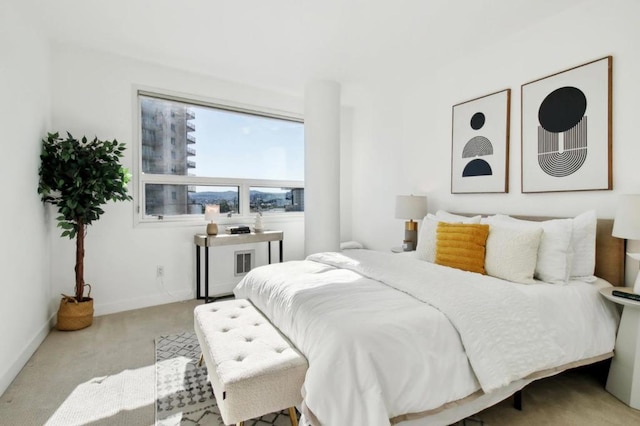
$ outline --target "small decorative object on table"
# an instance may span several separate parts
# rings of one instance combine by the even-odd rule
[[[254,226],[254,232],[258,233],[263,232],[264,228],[263,222],[262,219],[262,214],[263,213],[259,212],[258,213],[256,216]]]
[[[640,302],[640,294],[622,291],[613,290],[612,293],[613,296],[625,298]]]
[[[239,234],[250,233],[251,231],[249,227],[247,226],[231,226],[226,228],[226,232],[229,234]]]
[[[207,225],[206,231],[208,235],[218,235],[218,227],[214,220],[220,213],[220,206],[216,204],[210,205],[205,205],[205,220],[210,222]]]

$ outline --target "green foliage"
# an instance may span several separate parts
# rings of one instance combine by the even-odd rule
[[[231,212],[231,208],[227,200],[221,200],[219,206],[220,204],[220,213],[226,213]]]
[[[90,141],[84,136],[80,141],[67,132],[67,139],[61,138],[57,132],[51,133],[44,139],[40,157],[41,163],[39,170],[40,179],[38,190],[42,200],[56,206],[59,214],[57,218],[58,225],[62,230],[62,237],[75,238],[81,226],[89,225],[100,218],[105,211],[100,207],[109,201],[124,201],[133,199],[127,193],[127,184],[130,179],[130,173],[119,163],[126,146],[116,141],[102,141],[95,138]]]
[[[126,146],[115,141],[101,141],[95,138],[90,142],[85,136],[80,140],[76,139],[67,131],[67,139],[61,138],[58,133],[49,133],[43,144],[40,157],[41,163],[39,170],[40,179],[38,189],[42,200],[58,207],[58,227],[62,229],[61,237],[76,238],[75,300],[84,302],[83,293],[85,284],[84,279],[84,242],[86,226],[99,219],[104,212],[101,206],[109,201],[123,201],[133,199],[127,193],[127,184],[130,179],[128,171],[119,163]]]

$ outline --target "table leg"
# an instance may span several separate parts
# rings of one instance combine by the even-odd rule
[[[280,240],[279,243],[279,255],[280,263],[284,262],[283,261],[283,240]]]
[[[200,269],[201,265],[200,260],[200,247],[197,245],[195,246],[196,250],[196,299],[200,299],[201,297],[201,291],[200,287],[201,283],[201,273]]]
[[[205,246],[205,293],[204,297],[205,303],[209,303],[209,250],[208,246]]]
[[[271,241],[266,242],[268,243],[268,264],[271,264]]]

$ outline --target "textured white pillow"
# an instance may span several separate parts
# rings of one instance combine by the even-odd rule
[[[510,224],[515,227],[520,227],[523,229],[542,228],[543,233],[538,250],[538,254],[535,272],[535,277],[540,280],[554,284],[566,284],[569,278],[571,263],[571,242],[573,227],[573,219],[557,219],[540,222],[522,220],[503,215],[496,215],[491,217],[487,218],[488,224],[499,223]]]
[[[433,214],[427,214],[423,220],[418,235],[418,239],[416,249],[416,257],[419,259],[428,261],[432,263],[435,261],[436,233],[438,221]]]
[[[573,255],[570,276],[571,280],[579,280],[587,282],[592,282],[597,279],[594,275],[597,219],[595,210],[591,210],[576,216],[573,220],[572,247]]]
[[[456,223],[480,223],[481,216],[469,217],[454,215],[439,210],[435,215],[431,214],[427,214],[423,220],[419,230],[418,239],[416,250],[416,256],[418,259],[425,260],[432,263],[435,261],[436,243],[437,235],[436,237],[437,226],[439,222]],[[447,215],[446,219],[442,217],[435,217],[439,213],[443,216]]]
[[[535,283],[533,278],[537,262],[537,255],[543,231],[541,227],[528,229],[517,229],[507,224],[496,223],[490,225],[490,230],[486,244],[485,269],[487,274],[499,278],[518,283],[529,284]]]

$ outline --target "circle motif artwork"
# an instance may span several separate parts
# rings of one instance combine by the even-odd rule
[[[472,129],[477,130],[481,129],[484,126],[485,122],[485,115],[481,112],[476,112],[472,117],[470,121],[470,125]]]
[[[587,157],[587,119],[585,115],[587,107],[587,99],[585,95],[580,89],[570,86],[565,86],[554,90],[547,95],[540,104],[538,111],[538,118],[540,129],[538,133],[538,163],[540,167],[547,175],[559,178],[569,176],[581,168]]]
[[[547,95],[540,105],[538,115],[540,125],[546,130],[553,133],[557,133],[566,131],[572,128],[580,122],[586,111],[587,100],[585,95],[579,88],[567,86],[556,89]]]

